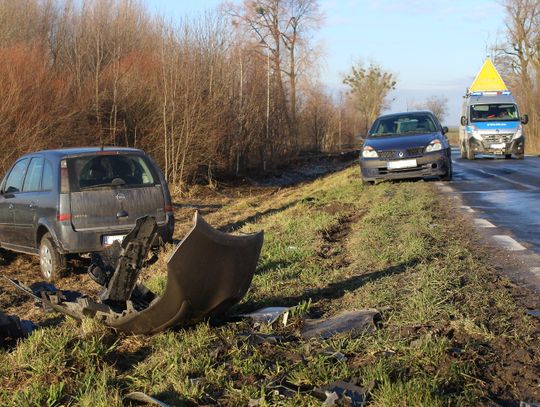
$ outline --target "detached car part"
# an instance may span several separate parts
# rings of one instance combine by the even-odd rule
[[[40,301],[44,306],[78,319],[87,316],[94,317],[116,330],[132,334],[153,334],[175,326],[194,324],[207,317],[221,314],[243,298],[250,286],[263,243],[263,232],[243,235],[230,235],[214,229],[196,211],[193,226],[168,259],[167,270],[167,283],[164,293],[158,297],[136,280],[147,257],[151,244],[155,237],[157,228],[154,217],[145,217],[138,219],[135,227],[124,239],[121,245],[116,243],[101,254],[94,254],[89,271],[90,276],[104,288],[96,300],[79,293],[53,290],[33,292],[19,282],[11,280],[17,287]]]
[[[0,311],[0,346],[2,346],[18,339],[25,338],[32,330],[35,326],[29,321],[21,321],[18,316],[11,315],[7,315]]]

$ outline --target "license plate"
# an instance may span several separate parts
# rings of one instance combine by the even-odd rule
[[[409,160],[405,160],[391,161],[387,162],[387,169],[391,170],[394,169],[413,168],[417,166],[417,160],[415,159],[411,159]]]
[[[123,240],[126,235],[110,235],[108,236],[104,236],[103,239],[103,245],[106,246],[112,245],[115,241],[117,241],[121,244]]]
[[[491,144],[490,148],[493,149],[503,149],[507,146],[506,145],[505,143],[500,143],[496,144]]]

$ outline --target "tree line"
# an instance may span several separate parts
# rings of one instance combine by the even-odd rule
[[[371,85],[358,77],[356,89],[351,81],[351,92],[338,95],[325,89],[318,78],[319,55],[312,37],[324,19],[317,0],[265,0],[225,3],[218,9],[196,17],[172,21],[151,13],[143,2],[135,0],[0,0],[0,166],[3,171],[21,154],[39,149],[89,145],[141,147],[158,160],[174,190],[181,190],[198,176],[210,176],[217,171],[235,174],[251,170],[267,171],[288,162],[303,152],[337,151],[358,144],[358,134],[382,107],[385,94],[377,96],[370,114],[358,114],[359,95]],[[378,67],[369,66],[367,72],[387,74]]]
[[[521,113],[527,113],[529,117],[529,123],[526,129],[526,152],[540,152],[540,0],[505,0],[504,5],[506,15],[504,39],[494,46],[494,61],[519,103]]]

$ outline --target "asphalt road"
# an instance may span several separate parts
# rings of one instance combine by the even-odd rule
[[[509,235],[526,248],[540,254],[540,157],[526,156],[524,160],[507,159],[489,156],[481,156],[471,161],[459,158],[459,150],[453,150],[454,180],[447,185],[461,195],[464,209],[474,214],[478,227],[496,227]]]

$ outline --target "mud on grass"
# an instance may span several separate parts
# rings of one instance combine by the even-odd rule
[[[173,405],[247,405],[252,398],[264,405],[321,405],[309,392],[313,388],[335,380],[353,381],[361,385],[375,382],[367,397],[369,406],[519,405],[518,400],[540,401],[538,382],[540,361],[538,320],[525,316],[523,304],[533,301],[529,294],[498,275],[488,264],[487,254],[474,248],[476,242],[468,227],[426,183],[382,183],[369,188],[361,187],[354,168],[297,187],[252,194],[224,201],[207,213],[207,220],[225,230],[233,229],[245,232],[264,229],[266,238],[258,268],[247,297],[232,312],[247,312],[266,305],[296,306],[312,318],[334,315],[342,311],[367,307],[380,309],[384,324],[375,334],[356,337],[341,336],[326,340],[301,340],[302,315],[296,311],[285,328],[279,324],[255,328],[246,320],[213,321],[148,337],[116,336],[92,320],[79,325],[70,320],[60,321],[57,327],[39,330],[12,350],[0,351],[0,405],[123,405],[122,396],[131,391],[143,391]],[[162,290],[165,283],[165,251],[158,262],[144,272],[144,279],[153,289]],[[2,294],[2,302],[10,300]]]

